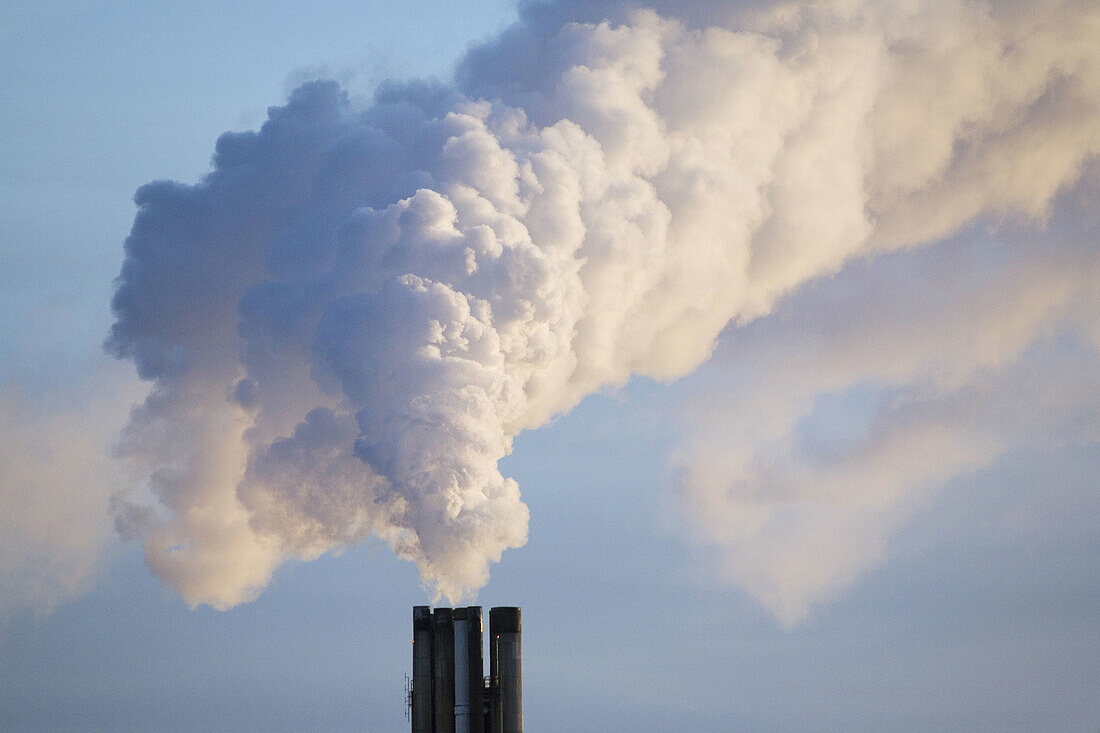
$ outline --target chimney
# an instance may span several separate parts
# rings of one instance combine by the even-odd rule
[[[433,733],[455,733],[454,703],[455,699],[455,659],[453,616],[451,608],[436,608],[433,614],[432,633],[432,661]]]
[[[521,622],[521,609],[517,607],[497,607],[490,610],[490,648],[493,683],[499,688],[499,713],[501,733],[523,733],[522,687]]]
[[[432,714],[433,710],[431,690],[432,686],[432,618],[430,606],[415,606],[413,610],[413,682],[411,704],[412,733],[434,733]]]
[[[516,607],[498,607],[490,610],[490,679],[487,687],[484,680],[482,607],[471,607],[454,609],[417,606],[413,608],[414,636],[412,691],[410,697],[412,733],[523,733],[520,628],[520,609]]]

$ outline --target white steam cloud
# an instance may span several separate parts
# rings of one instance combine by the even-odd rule
[[[593,391],[641,375],[674,380],[706,362],[722,329],[767,315],[784,296],[857,258],[935,241],[981,216],[1041,221],[1100,145],[1099,13],[1085,4],[1058,3],[1000,6],[950,0],[905,3],[817,2],[732,14],[717,3],[639,11],[614,2],[529,6],[519,24],[463,60],[454,87],[420,82],[383,85],[368,108],[355,108],[333,82],[306,83],[257,132],[225,134],[217,143],[213,171],[197,186],[158,182],[143,187],[115,299],[111,351],[132,361],[154,387],[124,433],[124,450],[148,480],[117,501],[119,526],[144,540],[148,564],[190,603],[227,607],[255,597],[284,558],[310,558],[376,534],[417,565],[432,595],[456,601],[483,587],[504,549],[525,544],[528,514],[516,484],[497,469],[516,435],[568,410]],[[707,487],[716,517],[732,515],[728,476],[687,483]],[[738,552],[737,516],[700,526],[712,541]],[[958,446],[947,472],[983,459],[986,446]],[[799,598],[773,603],[778,613],[797,617]],[[752,593],[767,585],[733,574]]]
[[[772,314],[726,334],[712,362],[691,380],[685,444],[675,460],[681,478],[677,493],[699,541],[713,551],[719,577],[747,590],[787,626],[797,623],[886,558],[891,534],[908,516],[925,509],[950,480],[961,480],[1011,451],[1035,451],[1100,441],[1100,221],[1095,204],[1100,187],[1100,166],[1093,165],[1088,179],[1059,208],[1039,242],[1035,231],[968,234],[930,249],[881,257],[868,267],[852,267],[789,298]],[[1042,486],[1005,486],[1004,491],[1044,491]]]

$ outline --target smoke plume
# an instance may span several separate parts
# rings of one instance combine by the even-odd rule
[[[358,106],[332,81],[305,83],[256,132],[226,133],[217,141],[211,174],[195,186],[158,181],[142,187],[113,306],[116,318],[107,347],[154,384],[123,435],[123,452],[148,479],[115,501],[120,529],[143,540],[149,566],[191,603],[227,607],[254,598],[285,558],[310,558],[376,535],[417,566],[431,595],[457,601],[481,588],[504,551],[526,542],[528,513],[516,484],[497,469],[515,436],[573,408],[584,396],[639,375],[672,381],[707,361],[721,332],[770,314],[781,300],[854,260],[934,242],[979,219],[1042,222],[1100,145],[1100,14],[1085,3],[989,4],[951,0],[887,3],[839,1],[756,7],[706,3],[639,9],[625,3],[529,4],[514,27],[465,56],[451,84],[420,81],[383,83],[368,106]],[[981,459],[980,446],[958,446],[952,467]],[[721,541],[725,526],[700,529]]]
[[[867,266],[852,266],[787,298],[772,314],[724,334],[711,362],[681,386],[687,395],[681,451],[673,459],[681,477],[676,492],[697,540],[709,551],[719,578],[746,590],[789,627],[889,557],[892,534],[911,516],[927,511],[942,491],[957,487],[1007,454],[1027,455],[1100,441],[1100,249],[1100,219],[1097,215],[1100,169],[1095,163],[1077,189],[1061,200],[1045,230],[969,232],[928,248],[882,256]],[[1005,497],[1044,492],[1046,486],[1009,483],[1001,487]]]

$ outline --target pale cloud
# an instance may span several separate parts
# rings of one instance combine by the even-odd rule
[[[95,581],[106,550],[115,538],[109,505],[111,494],[126,485],[129,478],[112,456],[112,447],[134,401],[145,390],[117,364],[99,364],[88,384],[53,390],[47,395],[29,394],[13,383],[0,389],[0,531],[0,617],[24,610],[45,612],[86,590]]]
[[[1064,2],[1006,12],[963,0],[928,0],[902,4],[835,2],[788,4],[736,14],[626,9],[623,3],[531,8],[518,25],[469,53],[452,86],[422,82],[382,85],[370,105],[358,109],[334,83],[306,83],[255,132],[222,135],[210,174],[196,186],[159,182],[143,186],[115,298],[111,349],[155,384],[124,435],[123,452],[146,475],[118,504],[119,521],[144,541],[148,564],[190,602],[226,607],[254,597],[286,557],[312,558],[375,533],[417,566],[431,595],[456,601],[477,592],[504,551],[526,543],[528,513],[516,483],[497,468],[519,431],[537,428],[595,391],[624,384],[634,375],[678,379],[707,361],[723,328],[768,315],[782,299],[864,257],[929,244],[984,216],[1041,226],[1058,191],[1074,184],[1083,162],[1100,148],[1095,10]],[[929,483],[988,460],[995,449],[982,440],[947,440],[929,416],[899,413],[893,442],[881,436],[825,471],[834,494],[863,476],[889,487],[887,499],[856,495],[862,513],[837,515],[828,544],[849,569],[816,568],[815,598],[871,565],[881,541],[876,506],[908,496],[921,452],[941,453],[944,465],[919,480]],[[923,326],[925,348],[885,359],[875,378],[903,387],[915,380],[965,389],[980,370],[1010,364],[1081,288],[1039,267],[1040,282],[1007,311],[995,292],[963,287],[956,298],[976,297],[998,326],[953,332]],[[850,387],[854,354],[800,351],[791,343],[786,386],[763,385],[762,395],[779,395],[750,430],[777,458],[763,461],[753,441],[726,473],[796,490],[815,469],[781,441],[818,391]],[[593,22],[555,22],[558,11],[608,15]],[[798,597],[780,588],[773,603],[797,617]],[[733,527],[760,512],[745,502],[728,516]],[[939,356],[945,337],[961,344],[960,358]],[[786,563],[778,549],[758,566]]]
[[[1088,334],[1100,318],[1095,294],[1100,277],[1094,200],[1096,168],[1064,202],[1049,230],[973,232],[921,252],[883,256],[869,265],[857,263],[786,301],[774,314],[728,334],[714,362],[701,373],[686,420],[688,440],[676,460],[681,479],[678,488],[694,538],[711,550],[721,578],[748,591],[788,626],[804,619],[814,606],[830,600],[886,558],[892,530],[936,497],[947,481],[978,471],[1008,452],[1100,441],[1100,350]],[[1025,492],[1042,489],[1018,484],[1004,491]]]

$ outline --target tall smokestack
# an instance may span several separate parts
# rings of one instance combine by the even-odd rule
[[[455,729],[456,733],[470,733],[471,702],[469,680],[469,655],[468,651],[469,633],[468,608],[457,608],[453,613],[455,682],[454,687],[455,696],[454,707]]]
[[[493,608],[490,613],[491,638],[490,685],[485,685],[483,650],[483,613],[481,607],[431,609],[425,606],[416,606],[414,610],[414,652],[413,688],[411,699],[413,733],[523,733],[520,637],[520,609],[515,607]]]
[[[499,719],[502,733],[523,733],[522,687],[521,622],[521,609],[517,607],[497,607],[490,610],[491,660],[493,682],[499,689]]]
[[[483,677],[483,631],[481,607],[474,606],[466,609],[468,626],[467,633],[467,677],[466,682],[470,707],[469,726],[469,733],[485,733],[485,691]],[[463,684],[460,677],[455,684]]]
[[[412,733],[432,733],[432,618],[430,606],[414,606],[413,611],[413,627],[414,631],[413,648],[413,680],[411,714],[412,726]]]
[[[432,666],[433,682],[432,686],[434,726],[433,733],[455,733],[454,706],[455,678],[454,661],[454,633],[452,608],[436,608],[433,615],[432,646]]]

